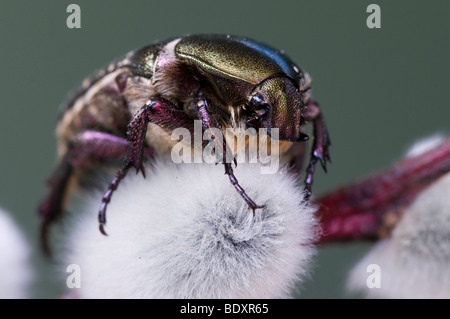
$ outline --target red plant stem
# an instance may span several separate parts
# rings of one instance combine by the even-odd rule
[[[325,242],[356,239],[373,239],[377,238],[380,230],[383,226],[383,219],[387,213],[392,212],[400,215],[420,192],[434,181],[446,173],[450,172],[450,138],[448,138],[437,147],[418,156],[405,158],[391,166],[357,182],[346,185],[316,199],[315,203],[319,206],[318,215],[321,221],[323,232],[320,242]]]

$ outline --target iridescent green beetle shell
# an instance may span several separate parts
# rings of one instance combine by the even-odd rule
[[[182,38],[175,47],[175,53],[179,58],[188,60],[196,64],[201,68],[206,71],[217,76],[232,78],[254,85],[256,85],[268,78],[279,76],[283,76],[291,78],[295,83],[299,83],[302,73],[300,69],[285,55],[279,51],[264,44],[246,38],[231,36],[205,35],[195,35]]]
[[[130,52],[123,57],[114,61],[106,68],[99,71],[84,81],[82,85],[70,95],[60,109],[60,118],[75,104],[77,100],[107,75],[122,69],[124,73],[128,72],[135,76],[139,76],[149,79],[153,78],[157,61],[162,52],[167,49],[169,43],[177,42],[173,49],[173,57],[181,63],[195,67],[198,71],[193,72],[194,77],[203,77],[203,90],[207,93],[215,92],[209,96],[216,99],[217,104],[238,106],[246,102],[253,90],[261,83],[270,78],[279,77],[291,79],[296,88],[300,89],[304,74],[301,69],[282,52],[262,43],[242,37],[233,36],[202,34],[169,39],[152,44]]]

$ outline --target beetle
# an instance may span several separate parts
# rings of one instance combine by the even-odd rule
[[[326,163],[330,160],[329,151],[330,141],[324,119],[318,104],[311,97],[311,80],[308,74],[301,69],[284,53],[260,42],[239,36],[202,34],[178,37],[155,43],[130,52],[85,80],[61,106],[56,131],[58,147],[58,163],[48,182],[50,189],[48,196],[38,209],[43,218],[41,235],[44,241],[50,224],[61,216],[68,190],[81,170],[114,161],[122,161],[122,166],[108,187],[101,201],[98,216],[100,230],[105,236],[106,208],[119,184],[131,167],[145,175],[143,161],[156,155],[167,154],[174,142],[169,135],[176,127],[183,127],[193,131],[193,120],[200,120],[204,129],[240,126],[266,129],[268,135],[274,127],[279,130],[280,154],[286,162],[299,166],[304,141],[308,140],[308,136],[300,130],[305,123],[312,122],[314,135],[310,161],[306,169],[305,188],[305,201],[310,197],[315,167],[318,160],[326,172]],[[234,174],[232,163],[227,163],[223,155],[225,172],[231,182],[252,211],[264,207],[257,204],[247,195]],[[231,151],[224,140],[223,147],[224,154]]]

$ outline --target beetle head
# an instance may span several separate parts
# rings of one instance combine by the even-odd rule
[[[265,80],[256,87],[250,96],[249,101],[245,108],[246,111],[251,114],[247,123],[248,126],[254,126],[255,122],[260,121],[263,127],[267,129],[268,134],[271,135],[271,129],[275,128],[279,128],[279,140],[302,141],[308,139],[307,135],[300,132],[300,127],[303,120],[303,108],[304,104],[300,93],[298,89],[290,79],[286,77],[274,77]]]

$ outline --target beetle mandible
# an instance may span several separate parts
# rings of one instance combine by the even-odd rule
[[[80,170],[122,159],[123,164],[101,200],[98,218],[100,231],[105,235],[106,208],[114,192],[131,167],[144,174],[143,160],[154,156],[166,153],[174,143],[170,138],[170,134],[176,127],[183,127],[193,131],[193,120],[201,120],[203,129],[239,126],[267,129],[269,136],[272,128],[279,128],[280,154],[286,162],[299,166],[299,158],[304,146],[299,142],[308,140],[308,136],[301,132],[301,127],[308,122],[312,122],[314,136],[310,161],[306,169],[305,188],[305,200],[310,197],[315,167],[318,160],[324,169],[330,158],[328,150],[330,143],[327,130],[319,105],[311,99],[311,78],[283,53],[265,44],[244,37],[215,35],[189,35],[160,42],[132,51],[84,81],[62,106],[56,131],[58,143],[59,162],[49,181],[50,193],[38,209],[44,218],[41,232],[44,240],[49,225],[61,215],[68,186]],[[226,175],[252,211],[262,207],[254,202],[240,185],[233,172],[232,164],[227,162],[222,156]],[[224,140],[223,153],[231,152]]]

